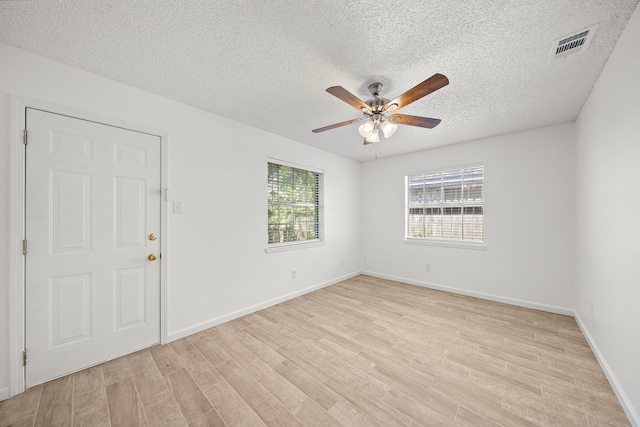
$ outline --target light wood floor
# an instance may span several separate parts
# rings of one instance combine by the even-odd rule
[[[476,426],[629,426],[629,422],[573,318],[362,276],[357,277],[162,346],[150,348],[33,388],[0,404],[0,426],[261,426]]]

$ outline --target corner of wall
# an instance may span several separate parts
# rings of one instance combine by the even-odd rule
[[[634,427],[640,427],[640,416],[634,407],[630,399],[625,392],[613,371],[602,353],[596,343],[582,319],[577,311],[574,311],[573,316],[586,339],[605,375],[622,406],[627,416],[633,424]]]

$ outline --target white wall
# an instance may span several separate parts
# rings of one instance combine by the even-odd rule
[[[573,182],[574,128],[572,123],[495,137],[364,163],[362,170],[364,197],[363,249],[366,260],[365,270],[376,275],[439,288],[448,288],[465,293],[570,314],[573,303],[572,287],[573,267]],[[405,201],[404,176],[412,172],[436,170],[477,163],[485,166],[485,230],[486,250],[404,244]],[[431,272],[425,271],[425,264],[431,264]]]
[[[577,241],[576,270],[577,316],[596,349],[601,361],[627,407],[628,414],[640,427],[640,79],[640,9],[635,10],[581,112],[576,123],[577,144],[576,149],[576,235]],[[593,314],[589,308],[593,301]]]
[[[184,215],[169,215],[169,258],[168,289],[168,327],[170,339],[179,337],[216,323],[239,312],[315,287],[331,283],[361,270],[359,163],[144,92],[0,43],[0,92],[14,94],[167,131],[169,138],[169,177],[170,199],[184,202]],[[325,170],[325,194],[326,246],[266,255],[266,165],[268,156]],[[8,229],[9,199],[7,192],[10,165],[8,127],[10,119],[6,96],[0,96],[0,238],[0,375],[0,399],[6,397],[8,381],[8,322],[7,279],[9,243],[5,233]],[[297,270],[297,279],[291,279],[291,270]]]

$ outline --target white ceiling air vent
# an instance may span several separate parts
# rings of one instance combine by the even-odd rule
[[[560,38],[553,43],[550,59],[559,59],[578,52],[585,51],[589,45],[597,28],[598,24],[596,24],[590,27],[573,34]]]

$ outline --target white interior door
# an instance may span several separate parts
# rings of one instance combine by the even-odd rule
[[[161,214],[160,137],[34,109],[26,109],[28,141],[26,148],[26,211],[25,226],[27,243],[25,297],[25,339],[27,352],[26,387],[32,386],[66,374],[158,343],[160,336],[160,226]],[[152,253],[157,260],[149,260]]]

